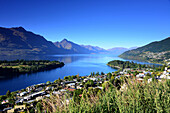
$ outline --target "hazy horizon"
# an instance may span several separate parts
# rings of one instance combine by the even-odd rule
[[[0,20],[1,22],[0,26],[9,28],[10,27],[15,27],[22,26],[27,30],[32,32],[43,36],[49,41],[55,42],[60,41],[65,38],[68,40],[81,45],[91,45],[100,47],[105,49],[109,49],[115,47],[123,47],[128,48],[137,46],[138,47],[143,46],[150,43],[154,41],[159,41],[164,39],[170,36],[170,31],[169,33],[170,25],[170,20],[169,22],[170,14],[170,0],[137,0],[139,1],[131,0],[80,0],[49,0],[51,1],[43,0],[31,0],[27,1],[19,0],[1,0],[0,3],[1,5],[0,10],[1,16]]]

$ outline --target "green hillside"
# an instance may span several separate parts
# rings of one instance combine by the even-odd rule
[[[124,52],[124,53],[119,56],[122,58],[128,59],[139,60],[143,60],[153,62],[162,63],[166,61],[170,58],[170,37],[169,37],[165,39],[160,41],[153,42],[149,44],[142,47],[140,47],[136,49]]]

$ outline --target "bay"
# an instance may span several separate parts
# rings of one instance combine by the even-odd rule
[[[124,60],[112,54],[70,54],[68,55],[57,55],[42,57],[44,58],[39,57],[37,58],[36,56],[36,60],[41,59],[52,60],[56,60],[61,61],[65,63],[65,65],[64,67],[55,69],[48,71],[34,73],[21,75],[13,77],[8,78],[0,77],[0,95],[5,95],[8,90],[13,91],[19,90],[35,84],[44,83],[48,82],[46,81],[50,81],[52,82],[57,79],[59,78],[63,79],[65,77],[63,76],[74,75],[80,74],[78,75],[83,76],[90,75],[91,72],[100,72],[98,73],[105,72],[103,73],[113,72],[117,70],[106,65],[107,63],[108,62],[112,60]],[[144,62],[134,61],[142,64],[150,64],[145,62]],[[34,57],[29,58],[32,59],[34,59]]]

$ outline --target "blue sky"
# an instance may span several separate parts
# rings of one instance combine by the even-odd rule
[[[55,41],[59,41],[65,38],[79,44],[86,44],[98,46],[108,49],[114,47],[125,47],[142,46],[149,43],[153,41],[161,40],[170,36],[170,0],[0,0],[0,27],[10,27],[23,26],[25,29],[44,36],[47,40],[55,42]]]

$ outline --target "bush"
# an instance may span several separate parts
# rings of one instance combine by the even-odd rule
[[[166,80],[161,82],[154,81],[148,84],[146,80],[145,83],[139,83],[134,80],[132,80],[128,79],[126,84],[127,88],[128,89],[122,90],[124,91],[119,90],[112,85],[111,83],[107,82],[102,86],[105,87],[112,86],[106,90],[102,92],[97,95],[90,93],[90,95],[86,93],[86,90],[83,91],[83,94],[80,100],[80,103],[77,103],[77,102],[73,100],[68,104],[60,105],[62,106],[61,108],[57,107],[55,109],[51,109],[53,113],[54,112],[66,112],[75,113],[79,112],[92,113],[104,112],[111,113],[116,112],[120,113],[127,112],[160,112],[169,113],[170,103],[170,88],[169,90],[170,81]],[[53,101],[58,99],[55,97],[57,99],[50,99],[51,103],[46,104],[45,108],[50,108],[54,107],[56,102]],[[47,101],[49,100],[45,100],[45,102]]]

